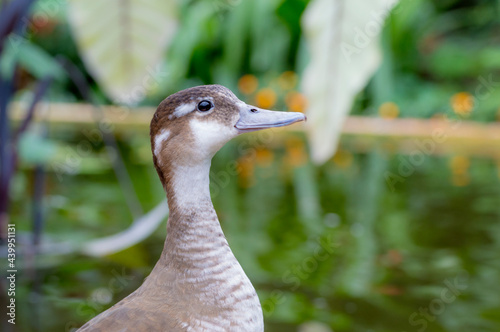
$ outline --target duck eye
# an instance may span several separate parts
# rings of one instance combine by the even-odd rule
[[[210,110],[213,106],[211,102],[207,100],[202,100],[198,105],[198,110],[202,112],[205,112]]]

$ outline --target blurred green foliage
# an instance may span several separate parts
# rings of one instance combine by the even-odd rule
[[[267,326],[269,331],[294,331],[299,324],[312,320],[323,322],[336,331],[419,331],[426,324],[428,331],[496,331],[500,325],[499,266],[498,254],[500,247],[498,166],[491,160],[471,159],[469,169],[470,183],[466,186],[453,185],[454,175],[450,157],[431,157],[411,176],[391,191],[382,177],[375,174],[379,169],[370,167],[369,156],[344,151],[330,162],[318,169],[299,154],[306,154],[299,135],[278,139],[273,149],[263,145],[262,140],[243,137],[223,148],[213,161],[212,183],[223,183],[212,187],[213,200],[230,245],[256,287],[264,308]],[[143,243],[103,259],[95,259],[55,252],[37,258],[37,276],[42,284],[39,295],[20,310],[20,330],[34,330],[39,323],[42,331],[62,330],[66,326],[78,326],[131,292],[140,285],[156,261],[163,246],[165,223]],[[63,182],[51,176],[45,199],[47,209],[45,237],[54,242],[81,242],[122,230],[130,224],[131,216],[123,207],[126,203],[110,169],[103,168],[99,171],[83,167],[75,177],[65,176]],[[164,197],[152,163],[137,151],[148,148],[149,141],[142,131],[122,137],[121,147],[144,208],[149,209]],[[26,198],[29,172],[17,174],[14,215],[20,231],[29,232],[30,203]],[[375,156],[385,169],[396,173],[403,156],[390,156],[381,146]],[[27,300],[29,289],[35,286],[26,274],[19,286]],[[236,159],[243,171],[236,175],[227,173],[227,166]],[[64,138],[69,143],[77,143],[85,137],[77,136]],[[420,308],[427,308],[428,316],[421,315]],[[450,282],[458,293],[448,292]]]
[[[496,120],[500,96],[498,92],[500,63],[497,31],[500,27],[498,0],[473,1],[457,0],[452,1],[402,0],[389,17],[384,35],[389,44],[384,48],[385,61],[390,62],[392,79],[395,83],[390,98],[400,106],[401,116],[410,117],[427,117],[448,111],[450,98],[456,93],[464,91],[476,98],[471,119],[481,121],[491,121]],[[217,82],[237,91],[238,78],[247,73],[252,73],[259,78],[259,89],[268,86],[275,77],[287,70],[293,70],[300,74],[307,62],[307,53],[300,27],[301,14],[308,3],[308,0],[266,1],[193,0],[180,2],[180,28],[166,55],[164,64],[168,75],[143,103],[156,106],[166,95],[192,85]],[[52,71],[53,65],[47,62],[45,52],[53,56],[64,54],[85,71],[64,18],[64,3],[53,0],[39,0],[39,10],[44,13],[42,4],[54,2],[57,15],[49,16],[50,22],[38,28],[35,24],[29,41],[22,53],[29,75],[40,76],[39,71]],[[67,79],[52,89],[52,100],[66,101],[80,98],[71,83]],[[364,113],[374,106],[372,96],[366,91],[360,95],[353,112]],[[94,93],[104,102],[106,98],[95,84]],[[89,82],[93,83],[92,77],[86,76]],[[485,87],[484,81],[492,83]]]

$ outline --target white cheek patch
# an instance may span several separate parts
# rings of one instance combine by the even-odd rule
[[[194,103],[189,103],[183,104],[177,107],[173,113],[173,114],[169,116],[170,121],[171,120],[174,118],[179,118],[191,112],[195,109],[195,103],[193,102]]]
[[[204,121],[194,118],[189,123],[191,131],[196,140],[196,146],[201,150],[199,151],[216,152],[223,145],[238,134],[237,130],[234,127],[225,125],[214,121]]]
[[[164,142],[168,139],[170,135],[170,131],[166,129],[163,129],[160,133],[156,135],[154,142],[154,153],[157,159],[158,158],[159,160],[160,156],[160,153]]]

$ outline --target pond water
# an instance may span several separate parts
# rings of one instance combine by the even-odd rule
[[[290,135],[277,142],[261,146],[258,142],[236,141],[223,148],[213,161],[211,188],[214,204],[231,247],[257,290],[264,310],[266,331],[500,331],[500,167],[494,160],[470,158],[466,156],[427,156],[407,170],[408,156],[392,155],[381,148],[365,155],[344,149],[322,167],[316,167],[309,162],[303,137]],[[23,267],[18,286],[18,323],[13,331],[70,331],[123,298],[139,286],[152,268],[162,249],[166,230],[164,221],[157,231],[145,241],[122,252],[100,259],[55,250],[31,260],[29,254],[19,258]],[[132,218],[123,192],[101,148],[83,157],[74,175],[56,173],[48,166],[44,236],[47,241],[79,243],[121,231],[130,225]],[[149,210],[162,200],[163,193],[150,159],[149,142],[140,134],[120,137],[120,144],[128,170],[143,210]],[[31,229],[29,190],[32,180],[31,172],[25,167],[15,178],[13,216],[21,234]],[[73,136],[70,140],[76,145],[81,138]]]

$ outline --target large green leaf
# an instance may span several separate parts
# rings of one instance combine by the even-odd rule
[[[338,141],[343,124],[352,106],[354,98],[367,83],[381,63],[381,54],[379,44],[380,34],[386,17],[398,0],[377,0],[367,2],[362,0],[314,0],[309,4],[303,17],[303,26],[308,43],[310,54],[310,61],[304,73],[303,89],[309,100],[308,118],[309,136],[311,142],[312,156],[315,162],[324,163],[335,153]]]
[[[73,34],[89,72],[96,79],[103,89],[114,101],[130,104],[138,103],[146,95],[157,89],[161,80],[166,78],[167,73],[159,67],[160,61],[165,48],[174,35],[177,25],[175,0],[70,0],[68,4],[68,15]]]

